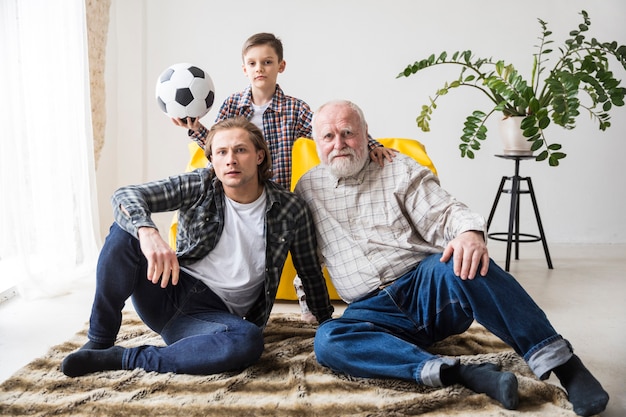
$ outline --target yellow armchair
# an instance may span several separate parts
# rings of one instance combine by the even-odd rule
[[[291,186],[293,191],[297,182],[303,174],[320,162],[317,153],[315,143],[312,139],[300,138],[294,142],[292,153],[292,165]],[[427,154],[424,146],[418,140],[399,138],[382,138],[377,140],[386,147],[394,149],[413,158],[422,165],[430,169],[437,176],[436,168]],[[289,253],[284,266],[277,294],[277,299],[288,300],[297,300],[293,283],[296,273]],[[189,145],[190,160],[187,166],[187,171],[207,166],[208,161],[202,149],[192,141]],[[173,218],[169,233],[169,243],[172,248],[176,248],[177,214]],[[324,276],[325,276],[330,298],[335,301],[340,299],[331,281],[326,269],[324,268]]]

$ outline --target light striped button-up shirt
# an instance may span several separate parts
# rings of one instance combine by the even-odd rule
[[[470,230],[482,231],[486,237],[486,223],[483,217],[473,212],[441,188],[437,177],[429,170],[405,155],[398,154],[392,163],[385,163],[383,168],[371,160],[355,177],[336,179],[324,165],[319,165],[306,173],[298,182],[295,192],[305,199],[312,211],[316,226],[321,254],[338,293],[345,302],[352,302],[372,292],[380,286],[393,281],[411,270],[423,259],[431,254],[442,252],[447,243],[463,232]]]

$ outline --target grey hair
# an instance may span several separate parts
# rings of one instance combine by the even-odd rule
[[[351,101],[339,99],[335,100],[329,101],[321,105],[314,113],[312,119],[312,134],[313,138],[316,138],[316,128],[315,128],[317,116],[324,108],[330,105],[346,105],[352,109],[358,116],[360,125],[362,132],[367,132],[367,125],[364,114],[360,107]]]

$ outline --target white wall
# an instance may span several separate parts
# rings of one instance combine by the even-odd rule
[[[452,78],[437,70],[424,72],[420,77],[394,78],[407,64],[436,52],[470,49],[477,55],[504,59],[528,74],[539,31],[538,17],[548,22],[555,41],[560,41],[581,22],[579,11],[585,9],[590,13],[592,37],[626,43],[626,2],[615,0],[591,2],[580,0],[531,0],[520,3],[505,3],[493,0],[384,1],[366,0],[318,0],[310,2],[283,0],[222,2],[202,0],[113,0],[106,67],[108,121],[105,146],[99,166],[98,180],[103,236],[112,220],[108,198],[117,186],[157,179],[183,171],[188,159],[186,131],[173,125],[159,110],[154,100],[154,84],[161,71],[172,63],[189,61],[209,71],[217,88],[216,105],[202,121],[210,127],[222,101],[231,93],[245,88],[248,82],[241,70],[240,46],[249,35],[262,31],[273,32],[283,40],[287,69],[278,79],[286,93],[306,100],[313,109],[329,99],[350,98],[364,109],[373,137],[413,137],[425,144],[439,171],[443,187],[487,217],[501,176],[513,173],[513,163],[492,156],[501,151],[495,125],[490,125],[491,136],[474,161],[459,157],[458,140],[466,114],[485,105],[485,98],[474,93],[457,91],[441,100],[432,120],[430,133],[422,133],[414,123],[420,108],[443,82]],[[582,116],[574,132],[551,127],[547,134],[563,144],[568,156],[557,169],[534,161],[522,162],[521,173],[533,178],[546,233],[550,242],[599,243],[626,243],[626,189],[622,167],[626,153],[626,107],[614,112],[611,129],[601,133],[593,122]],[[505,229],[508,197],[503,197],[492,231]],[[530,205],[522,205],[523,229],[534,232]],[[162,231],[166,231],[171,215],[158,216]],[[618,64],[614,68],[618,78],[626,79],[625,71]]]

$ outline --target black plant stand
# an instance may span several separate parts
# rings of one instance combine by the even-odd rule
[[[515,172],[514,176],[503,176],[490,213],[487,224],[487,231],[490,228],[500,197],[503,193],[507,193],[511,194],[511,199],[509,217],[508,232],[504,232],[488,233],[488,237],[495,240],[507,242],[507,246],[505,270],[509,271],[510,263],[511,249],[512,243],[515,243],[515,260],[519,259],[519,243],[542,242],[547,263],[549,269],[553,269],[552,263],[547,244],[531,179],[530,177],[521,177],[519,174],[519,165],[521,160],[534,159],[533,155],[496,155],[497,157],[515,161]],[[530,194],[539,231],[539,235],[520,233],[519,220],[519,206],[520,194]],[[527,185],[527,190],[520,189],[520,185],[523,180]],[[511,189],[504,189],[506,181],[511,181]]]

